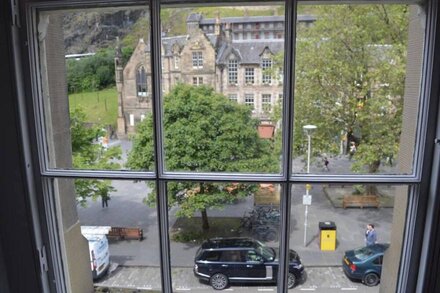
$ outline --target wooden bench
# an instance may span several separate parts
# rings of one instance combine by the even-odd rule
[[[368,207],[374,207],[378,208],[380,204],[380,203],[379,199],[377,195],[345,195],[343,199],[343,207],[344,209],[348,207],[361,207],[359,208]]]
[[[139,228],[121,227],[112,227],[108,234],[108,238],[110,239],[121,240],[143,240],[143,229]]]

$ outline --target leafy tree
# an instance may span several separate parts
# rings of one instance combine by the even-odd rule
[[[338,153],[341,134],[346,134],[349,140],[355,141],[358,146],[352,167],[353,171],[373,173],[377,172],[384,158],[395,156],[398,152],[401,128],[406,60],[408,13],[406,5],[334,5],[331,10],[326,6],[309,7],[318,18],[311,27],[299,27],[297,33],[295,75],[294,156],[303,155],[307,149],[302,127],[307,124],[317,125],[317,130],[313,136],[313,145],[314,153]],[[282,53],[274,55],[274,67],[271,73],[276,78],[282,66],[284,57]],[[376,194],[375,186],[367,186],[367,193]]]
[[[99,127],[86,127],[85,122],[86,117],[83,111],[77,109],[70,113],[71,121],[70,125],[72,145],[73,167],[83,169],[116,169],[121,166],[113,161],[120,158],[121,152],[120,147],[111,147],[105,150],[102,145],[95,142],[97,138],[104,135],[103,130]],[[91,197],[95,200],[100,197],[108,197],[110,192],[115,190],[111,185],[111,180],[89,179],[75,179],[75,189],[79,202],[82,206],[86,205],[87,198]]]
[[[257,128],[259,121],[251,117],[251,110],[243,105],[239,105],[230,101],[222,95],[215,93],[213,89],[204,86],[196,87],[181,84],[174,87],[172,91],[164,98],[164,109],[165,157],[167,169],[175,171],[214,172],[273,172],[278,170],[278,159],[272,157],[272,149],[271,142],[259,138]],[[204,230],[209,228],[207,208],[220,208],[226,204],[249,194],[254,190],[255,186],[247,184],[229,184],[184,182],[186,183],[168,183],[169,205],[180,205],[178,216],[191,217],[197,211],[201,211]],[[153,120],[150,114],[143,122],[139,124],[127,165],[131,168],[152,170],[154,164],[153,145]],[[147,199],[150,204],[154,202],[154,192]]]
[[[109,48],[110,49],[100,50],[96,55],[76,60],[71,59],[67,61],[67,73],[68,89],[69,93],[97,90],[107,88],[115,85],[115,81],[114,76],[115,76],[114,59],[114,50]]]

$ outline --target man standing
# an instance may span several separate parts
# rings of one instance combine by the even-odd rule
[[[373,244],[377,243],[377,235],[373,224],[368,224],[367,227],[367,229],[365,233],[366,246],[375,245]]]
[[[108,207],[108,200],[110,199],[108,195],[103,195],[101,196],[102,202],[102,208],[107,207]]]

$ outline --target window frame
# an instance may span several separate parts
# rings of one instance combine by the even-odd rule
[[[234,58],[235,59],[229,59],[228,62],[228,82],[229,84],[234,85],[238,84],[238,60]]]
[[[255,68],[253,67],[249,67],[249,66],[244,68],[244,83],[247,85],[251,85],[255,84]]]
[[[355,183],[400,184],[410,185],[410,191],[407,222],[411,227],[404,232],[405,246],[401,255],[402,263],[397,283],[399,292],[403,292],[406,284],[413,288],[417,285],[416,281],[409,278],[407,272],[411,263],[417,262],[413,257],[408,261],[404,257],[414,251],[420,251],[420,247],[413,248],[411,243],[420,232],[416,233],[414,227],[418,222],[414,217],[420,213],[426,215],[416,207],[422,190],[426,190],[429,182],[426,176],[428,165],[422,163],[432,160],[433,154],[428,152],[434,148],[434,143],[427,134],[433,134],[433,130],[428,130],[428,122],[435,119],[433,112],[438,104],[431,92],[434,78],[438,72],[433,72],[433,65],[438,70],[438,64],[434,64],[434,43],[437,39],[434,30],[436,24],[438,4],[434,0],[429,2],[423,61],[423,80],[421,84],[421,97],[415,145],[412,174],[392,175],[339,175],[313,174],[292,174],[290,153],[293,122],[294,81],[294,75],[295,37],[296,1],[285,1],[285,51],[283,85],[284,83],[283,97],[292,97],[292,99],[283,99],[283,153],[282,172],[278,174],[245,174],[227,173],[223,174],[209,173],[169,172],[164,169],[162,116],[161,109],[162,105],[160,73],[161,64],[160,43],[160,13],[161,4],[175,4],[204,3],[196,1],[162,0],[161,2],[150,0],[146,9],[150,9],[151,25],[152,94],[154,122],[158,125],[155,129],[155,172],[119,171],[61,170],[48,167],[45,128],[41,125],[44,115],[42,107],[38,81],[38,51],[36,47],[36,14],[39,10],[58,9],[62,10],[77,7],[78,2],[67,3],[37,2],[28,6],[27,20],[30,57],[30,70],[33,78],[31,87],[34,99],[33,105],[36,122],[37,133],[36,137],[40,167],[39,176],[43,176],[43,185],[48,189],[53,178],[82,178],[135,179],[154,180],[157,185],[157,192],[161,245],[161,255],[163,262],[161,266],[163,291],[172,292],[167,216],[166,183],[170,181],[182,181],[189,180],[238,182],[236,181],[280,183],[282,188],[282,194],[290,194],[291,187],[295,184],[310,183]],[[279,285],[279,292],[286,292],[287,268],[287,252],[289,237],[285,231],[289,231],[291,196],[283,196],[280,209],[282,213],[281,224],[284,228],[280,241],[280,265],[281,281]],[[81,7],[93,7],[102,6],[106,7],[140,5],[146,3],[139,1],[99,1],[80,2]],[[385,1],[390,3],[403,2],[410,4],[418,1]],[[63,282],[59,275],[56,281]],[[50,190],[46,190],[47,195],[51,194]],[[318,1],[326,4],[330,1]],[[227,1],[221,3],[237,3]],[[425,256],[422,263],[427,261]]]
[[[196,69],[202,69],[203,67],[203,52],[201,51],[193,51],[192,54],[192,67]]]

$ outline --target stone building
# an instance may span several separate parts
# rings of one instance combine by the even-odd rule
[[[187,19],[187,35],[162,38],[162,90],[164,94],[168,93],[173,86],[179,82],[196,85],[207,85],[213,87],[217,92],[222,93],[231,100],[248,105],[252,110],[253,115],[261,120],[262,124],[271,124],[269,114],[276,103],[281,99],[283,94],[282,81],[282,71],[274,67],[274,56],[284,51],[284,17],[280,16],[230,17],[211,19],[204,19],[202,14],[190,14]],[[125,67],[122,66],[120,49],[116,50],[115,64],[116,68],[116,81],[119,98],[118,125],[117,133],[120,138],[135,131],[136,124],[144,118],[146,114],[151,111],[151,62],[149,45],[141,39]],[[311,16],[299,16],[297,21],[306,26],[314,22],[315,18]]]

